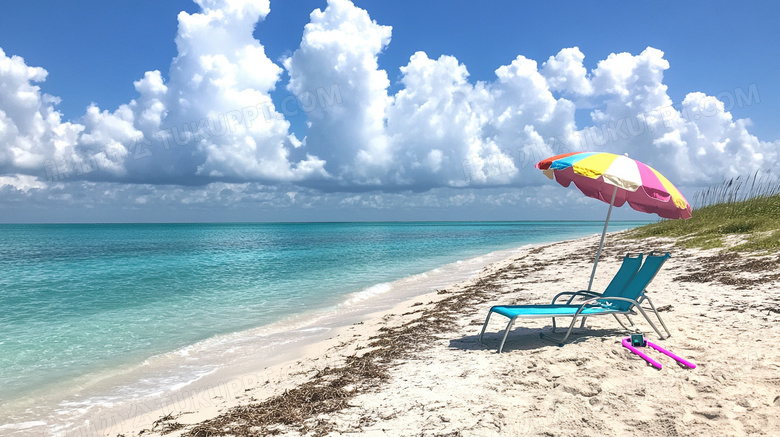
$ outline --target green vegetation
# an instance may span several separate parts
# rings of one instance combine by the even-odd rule
[[[727,249],[734,251],[780,251],[780,182],[768,172],[761,174],[757,172],[751,176],[746,178],[739,177],[728,180],[717,186],[709,188],[694,195],[694,204],[702,205],[694,209],[693,218],[686,220],[665,220],[635,229],[628,233],[627,238],[664,237],[678,238],[678,245],[685,247],[697,247],[706,249],[725,247],[725,236],[744,236],[744,241]]]

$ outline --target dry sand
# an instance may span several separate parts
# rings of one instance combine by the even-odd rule
[[[671,251],[673,255],[647,289],[673,335],[662,342],[641,317],[633,317],[636,327],[652,341],[697,365],[696,369],[682,368],[669,358],[652,353],[664,366],[658,371],[619,344],[625,333],[612,317],[588,318],[587,329],[577,330],[572,343],[560,347],[539,337],[540,332],[549,332],[551,325],[548,319],[518,320],[502,354],[495,353],[507,319],[494,316],[482,345],[477,339],[488,310],[494,304],[546,303],[559,291],[583,289],[587,284],[598,239],[593,237],[536,247],[487,268],[470,280],[421,296],[335,334],[330,340],[310,347],[302,359],[237,377],[214,389],[155,411],[148,411],[112,428],[112,435],[252,435],[491,436],[495,435],[574,436],[644,435],[649,436],[719,436],[780,435],[780,294],[780,255],[724,254],[717,250],[683,250],[662,239],[622,240],[615,233],[608,237],[593,289],[603,289],[617,270],[625,252]]]

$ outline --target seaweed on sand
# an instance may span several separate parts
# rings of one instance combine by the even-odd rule
[[[369,339],[368,350],[360,355],[350,355],[340,367],[325,367],[304,383],[295,388],[261,402],[235,407],[214,418],[195,425],[183,435],[187,437],[242,436],[272,435],[293,430],[306,434],[321,436],[335,430],[335,425],[328,420],[327,416],[350,406],[349,401],[358,394],[374,390],[390,378],[390,369],[402,360],[413,358],[415,353],[435,340],[435,335],[453,329],[465,310],[475,310],[476,305],[492,298],[488,291],[496,292],[505,274],[517,272],[518,268],[510,266],[482,277],[476,283],[457,292],[447,292],[448,296],[426,309],[416,318],[398,326],[381,328],[378,334]],[[361,419],[358,425],[371,421]]]

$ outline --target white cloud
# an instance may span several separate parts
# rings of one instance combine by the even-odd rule
[[[549,58],[543,65],[541,73],[547,80],[551,90],[585,96],[593,94],[593,86],[587,76],[587,69],[583,66],[584,54],[576,47],[563,49],[556,55]]]
[[[750,120],[735,120],[720,100],[700,92],[689,93],[681,102],[673,102],[667,93],[667,87],[663,82],[663,74],[670,66],[660,50],[649,47],[637,56],[626,53],[614,54],[600,62],[591,75],[595,94],[606,100],[602,106],[591,113],[593,125],[579,130],[577,143],[585,148],[626,153],[651,165],[677,184],[690,185],[703,185],[717,183],[722,179],[750,173],[762,168],[771,168],[777,165],[779,142],[762,142],[748,132]],[[753,98],[748,90],[738,90],[745,95],[731,96],[731,101]]]
[[[297,96],[306,93],[315,95],[336,86],[342,101],[337,105],[316,105],[308,114],[310,122],[305,147],[313,154],[323,159],[328,172],[338,176],[338,183],[345,185],[381,185],[393,158],[385,132],[385,115],[389,99],[387,93],[389,82],[386,72],[378,68],[377,58],[390,41],[391,27],[379,25],[371,19],[366,11],[356,7],[349,0],[329,0],[325,10],[317,9],[310,14],[311,21],[305,27],[300,47],[284,63],[290,75],[289,90]]]
[[[313,156],[300,163],[289,162],[289,149],[293,147],[288,135],[289,123],[273,108],[269,94],[279,81],[282,69],[267,57],[263,46],[252,35],[255,24],[270,12],[269,1],[203,1],[198,2],[204,11],[192,15],[182,12],[179,16],[179,31],[176,41],[179,54],[172,64],[167,103],[170,111],[165,123],[180,131],[170,135],[183,133],[188,126],[191,132],[190,141],[194,149],[183,152],[193,155],[197,175],[209,178],[229,178],[278,181],[298,180],[315,175],[322,176],[322,162]]]
[[[324,11],[315,10],[304,32],[301,47],[284,63],[291,77],[289,89],[296,94],[326,88],[337,83],[343,103],[336,105],[321,105],[309,114],[309,127],[306,143],[307,149],[326,161],[326,167],[338,182],[338,189],[356,189],[366,186],[389,190],[424,190],[440,186],[496,185],[513,183],[523,179],[518,166],[529,167],[533,160],[551,152],[544,142],[557,136],[567,137],[574,132],[574,104],[564,98],[556,99],[549,90],[545,78],[537,71],[536,62],[520,57],[510,65],[497,69],[498,80],[494,83],[469,83],[467,68],[450,55],[434,60],[421,51],[411,56],[408,64],[400,69],[403,89],[393,96],[386,94],[389,84],[386,73],[378,67],[377,58],[390,40],[390,28],[371,21],[368,13],[346,0],[331,0]]]
[[[61,123],[61,114],[54,109],[57,100],[40,92],[35,83],[45,80],[46,71],[41,68],[28,67],[20,57],[8,57],[0,50],[0,78],[4,94],[0,108],[0,137],[4,141],[0,156],[0,169],[41,174],[45,167],[48,179],[93,178],[116,180],[143,181],[149,178],[184,183],[222,179],[286,181],[326,177],[322,160],[310,155],[298,162],[291,162],[288,152],[301,144],[289,132],[289,122],[273,107],[269,94],[279,81],[282,69],[266,56],[263,46],[252,37],[255,24],[269,13],[269,1],[204,1],[197,1],[203,10],[195,14],[180,13],[176,42],[179,53],[170,66],[170,80],[165,84],[159,71],[150,71],[134,84],[139,97],[111,112],[91,104],[80,123]]]
[[[196,14],[180,13],[177,40],[178,55],[172,61],[167,81],[160,71],[150,71],[134,83],[138,97],[110,112],[92,104],[79,121],[64,121],[56,106],[59,100],[40,91],[47,74],[43,68],[28,66],[22,58],[0,52],[0,173],[3,185],[27,192],[50,191],[65,200],[65,184],[45,184],[43,180],[84,182],[186,185],[212,187],[201,192],[166,188],[163,201],[194,205],[219,205],[231,199],[313,206],[324,200],[297,191],[304,187],[353,193],[373,190],[371,194],[339,195],[334,203],[389,208],[395,205],[393,192],[408,191],[444,194],[443,188],[452,188],[545,185],[532,164],[551,154],[577,150],[600,150],[623,153],[645,161],[679,184],[699,185],[777,165],[779,143],[763,142],[749,133],[750,120],[735,120],[723,102],[694,90],[680,102],[671,101],[663,75],[670,66],[662,51],[649,47],[639,54],[613,53],[588,72],[583,63],[585,56],[577,47],[565,48],[540,64],[519,54],[509,65],[497,66],[493,81],[470,81],[467,66],[448,54],[432,60],[424,51],[411,54],[407,64],[399,68],[401,89],[390,95],[388,73],[379,67],[379,60],[391,41],[392,27],[373,22],[368,12],[345,0],[329,0],[325,9],[312,11],[299,47],[280,65],[269,59],[261,42],[252,37],[255,26],[271,12],[268,0],[196,0],[203,10]],[[287,90],[299,98],[308,118],[307,137],[300,139],[292,133],[283,108],[274,107],[270,94],[283,84],[285,70],[290,75]],[[447,201],[426,197],[425,202],[467,205],[472,194],[453,193]],[[590,110],[591,125],[576,125],[575,110]],[[493,197],[497,204],[533,203],[516,197]],[[156,203],[148,193],[130,197],[148,207]],[[264,187],[285,186],[285,190],[251,190],[259,184]],[[216,192],[211,189],[223,183],[232,183]]]
[[[386,184],[412,187],[421,186],[427,188],[444,185],[467,185],[465,167],[469,178],[481,182],[485,179],[484,162],[477,157],[491,156],[502,157],[503,153],[493,140],[486,135],[484,129],[490,117],[491,95],[480,82],[475,86],[469,83],[467,68],[451,56],[442,56],[434,61],[422,52],[416,52],[401,70],[404,88],[397,93],[388,109],[388,137],[394,148],[394,165],[387,177]],[[505,174],[498,176],[509,180],[514,169],[509,159]]]
[[[15,175],[4,176],[0,176],[0,189],[7,187],[9,187],[19,191],[25,193],[33,189],[42,190],[46,188],[47,184],[39,180],[34,176],[19,174],[13,174]]]
[[[20,172],[30,174],[39,173],[47,159],[72,147],[82,127],[76,124],[62,123],[61,114],[54,109],[59,99],[42,93],[36,84],[44,81],[48,73],[43,68],[27,66],[20,56],[7,56],[0,47],[0,173]]]

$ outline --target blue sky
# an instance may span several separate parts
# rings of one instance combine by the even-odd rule
[[[600,219],[606,206],[551,184],[526,164],[530,158],[553,150],[550,138],[573,135],[670,104],[678,108],[716,97],[724,106],[702,123],[682,119],[660,130],[600,145],[603,149],[642,158],[671,178],[687,195],[724,177],[777,166],[780,106],[778,8],[767,2],[566,3],[498,1],[476,5],[458,1],[237,1],[233,7],[221,0],[184,1],[61,2],[32,0],[5,4],[0,19],[0,57],[9,67],[0,78],[8,93],[0,103],[6,119],[1,120],[0,197],[7,221],[259,221],[268,220],[569,219],[574,201],[580,217]],[[196,136],[171,147],[179,127],[201,126],[268,97],[274,120],[247,124],[247,111],[232,134]],[[488,162],[498,155],[513,162],[513,168],[468,175],[464,162]],[[328,98],[310,107],[290,96],[324,96]],[[618,218],[653,219],[625,208],[616,213]],[[555,55],[567,67],[560,71],[544,68]],[[189,32],[182,32],[179,12],[190,18]],[[691,177],[690,162],[708,166]],[[531,104],[530,97],[544,94],[547,100]],[[139,137],[150,154],[138,154]],[[53,110],[60,113],[58,121],[47,118]],[[20,95],[35,96],[34,105]]]

